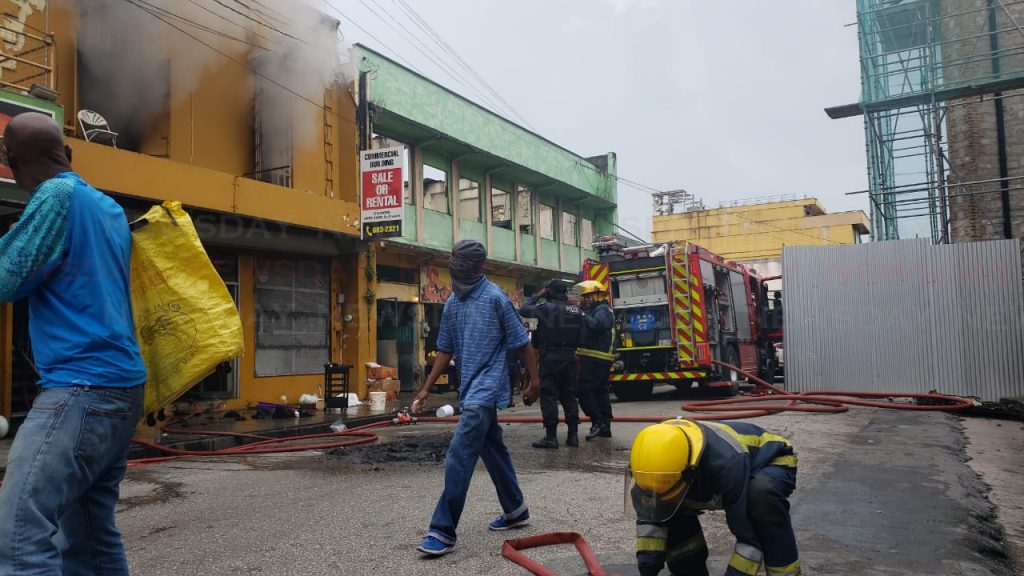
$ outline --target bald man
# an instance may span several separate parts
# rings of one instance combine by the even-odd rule
[[[71,168],[71,150],[64,145],[62,130],[49,116],[27,112],[12,119],[4,131],[4,152],[17,184],[32,195],[17,224],[0,239],[0,302],[28,299],[30,337],[41,390],[12,444],[0,494],[0,574],[37,575],[82,574],[127,575],[128,567],[114,514],[133,428],[140,416],[146,373],[134,333],[129,296],[130,229],[122,207],[83,181]]]

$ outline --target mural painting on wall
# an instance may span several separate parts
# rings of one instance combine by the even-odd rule
[[[421,272],[421,290],[420,301],[426,303],[444,303],[452,292],[450,274],[445,266],[424,266]],[[521,284],[515,279],[491,275],[486,277],[501,288],[517,308],[523,303],[523,290]]]

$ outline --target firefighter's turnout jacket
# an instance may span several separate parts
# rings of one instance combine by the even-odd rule
[[[602,301],[589,310],[584,312],[582,332],[580,346],[577,351],[577,355],[582,359],[588,359],[611,364],[614,360],[613,336],[614,322],[614,316],[609,305]]]
[[[641,574],[657,574],[666,561],[674,574],[706,574],[707,547],[697,516],[701,510],[724,510],[728,527],[737,541],[725,576],[756,576],[763,561],[768,576],[800,575],[800,569],[786,498],[795,486],[797,457],[790,442],[755,425],[741,422],[696,422],[704,430],[705,448],[697,473],[678,511],[666,522],[637,521],[637,559]],[[766,505],[757,504],[750,507],[753,490],[759,498],[770,500]],[[780,491],[771,481],[780,480],[789,489]],[[758,538],[759,534],[772,533],[768,538]],[[771,530],[757,530],[770,524]]]

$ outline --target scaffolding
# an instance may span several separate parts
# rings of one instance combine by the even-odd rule
[[[981,178],[976,171],[960,167],[969,155],[951,151],[950,139],[967,138],[967,129],[977,131],[977,122],[956,110],[992,101],[1002,130],[1003,99],[1024,97],[1024,0],[857,0],[862,79],[862,98],[858,105],[828,110],[833,117],[863,113],[865,118],[873,238],[880,240],[923,237],[938,243],[950,242],[950,202],[973,194],[1004,194],[1024,187],[1024,175],[1007,174],[1005,168],[994,178]]]

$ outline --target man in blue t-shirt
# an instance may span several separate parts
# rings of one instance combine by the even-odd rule
[[[483,273],[487,249],[477,240],[462,240],[454,245],[449,263],[453,292],[445,304],[437,344],[438,353],[431,372],[413,404],[414,412],[422,409],[431,388],[454,355],[461,381],[460,402],[461,416],[446,456],[444,489],[431,519],[428,534],[416,549],[426,555],[439,556],[453,551],[456,541],[456,530],[464,505],[477,459],[482,459],[495,486],[504,513],[489,524],[491,530],[503,530],[525,525],[530,521],[530,514],[519,486],[509,452],[502,440],[502,433],[497,421],[497,409],[507,407],[511,401],[507,363],[508,350],[517,350],[522,355],[531,380],[523,395],[524,404],[530,405],[537,399],[540,389],[536,355],[529,343],[529,336],[516,310],[501,288],[487,280]]]
[[[6,474],[0,492],[0,574],[83,574],[128,575],[128,567],[114,513],[133,429],[140,416],[146,372],[135,337],[129,292],[130,229],[122,207],[84,182],[71,168],[71,150],[64,145],[62,129],[48,116],[27,112],[13,118],[4,131],[4,153],[18,185],[32,195],[17,224],[0,239],[0,303],[28,298],[30,336],[41,389],[11,446]]]

